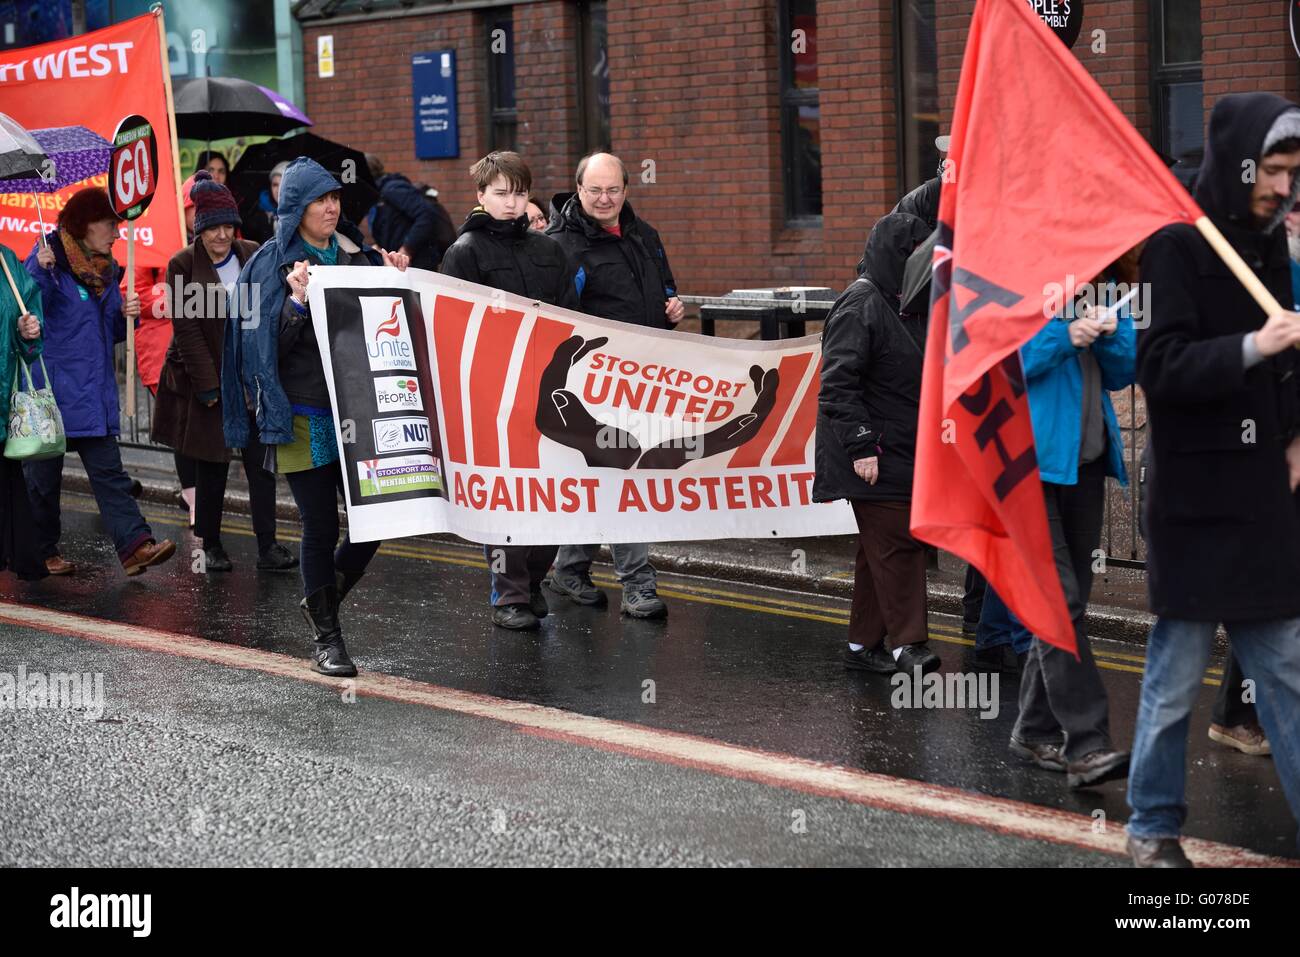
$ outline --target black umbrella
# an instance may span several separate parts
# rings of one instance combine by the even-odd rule
[[[344,215],[354,223],[360,223],[378,200],[379,193],[362,152],[310,133],[302,133],[285,139],[273,140],[251,146],[246,149],[232,171],[227,186],[244,201],[241,215],[247,218],[255,211],[259,194],[270,186],[269,176],[272,169],[281,162],[305,156],[315,160],[343,184],[342,205]]]
[[[933,252],[937,241],[938,228],[911,253],[905,264],[900,302],[900,311],[911,314],[928,314],[930,301]]]
[[[304,125],[305,117],[285,101],[277,102],[258,85],[241,79],[229,77],[203,77],[185,81],[177,87],[174,97],[177,133],[182,138],[210,141],[240,136],[258,135],[279,136]]]

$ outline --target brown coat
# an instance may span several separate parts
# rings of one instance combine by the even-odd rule
[[[220,392],[220,370],[226,318],[226,295],[200,237],[178,253],[168,262],[166,299],[173,324],[173,337],[161,373],[150,435],[155,442],[166,444],[187,457],[210,462],[229,462],[220,403],[210,406],[198,400],[198,394],[210,391]],[[236,239],[232,247],[241,267],[258,248],[257,243]],[[195,284],[201,284],[209,293],[196,302]],[[182,298],[177,302],[178,282]]]

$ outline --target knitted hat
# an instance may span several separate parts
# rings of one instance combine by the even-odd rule
[[[194,177],[195,183],[191,190],[191,196],[194,202],[195,212],[194,230],[196,234],[220,225],[229,224],[238,226],[242,224],[237,203],[229,190],[224,186],[215,182],[206,170],[199,170]]]
[[[108,220],[115,224],[119,221],[106,191],[102,188],[88,187],[77,191],[67,202],[58,217],[58,226],[68,232],[74,239],[84,240],[90,225],[95,222]]]

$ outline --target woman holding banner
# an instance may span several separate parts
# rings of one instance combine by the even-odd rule
[[[19,357],[30,361],[41,355],[43,348],[40,292],[16,255],[5,246],[0,245],[0,258],[5,276],[0,285],[0,444],[7,436],[12,385],[16,380]],[[0,457],[0,571],[9,570],[22,579],[35,581],[49,574],[35,547],[35,532],[21,463]]]
[[[276,235],[246,262],[230,299],[237,320],[226,324],[221,396],[226,442],[232,448],[243,448],[255,437],[268,447],[266,468],[285,474],[302,520],[301,568],[304,596],[300,607],[314,635],[313,669],[328,676],[355,677],[356,669],[347,652],[339,621],[340,599],[361,579],[380,542],[354,543],[346,536],[339,545],[338,499],[344,479],[335,435],[334,414],[308,303],[309,265],[373,265],[366,253],[339,230],[342,185],[317,162],[301,156],[286,169],[281,183]],[[405,255],[382,252],[382,263],[404,270],[410,262]],[[256,437],[252,435],[245,408],[246,395],[254,401]]]
[[[118,235],[118,218],[104,189],[89,187],[74,193],[58,216],[58,229],[36,245],[24,265],[41,291],[45,312],[44,352],[67,438],[67,449],[80,455],[103,519],[127,576],[134,576],[171,558],[176,546],[168,540],[156,541],[131,492],[132,483],[123,466],[117,440],[120,429],[119,403],[113,356],[115,342],[126,340],[126,323],[140,315],[139,298],[132,289],[124,297],[118,287],[120,271],[111,252]],[[75,568],[58,553],[61,533],[60,495],[64,456],[24,464],[37,533],[37,545],[51,575],[69,575]]]

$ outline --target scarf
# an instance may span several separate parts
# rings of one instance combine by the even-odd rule
[[[72,273],[97,297],[102,295],[112,274],[113,262],[112,256],[92,252],[65,230],[59,229],[59,236]]]

